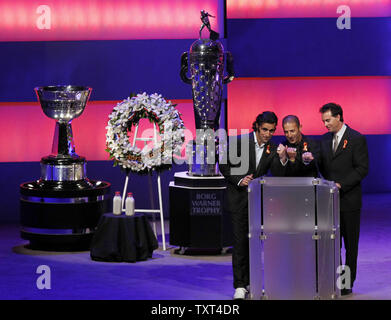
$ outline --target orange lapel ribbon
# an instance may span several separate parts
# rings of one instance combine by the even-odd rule
[[[267,145],[266,153],[269,154],[270,154],[270,145]]]

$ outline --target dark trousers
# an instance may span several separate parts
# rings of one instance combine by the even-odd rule
[[[246,207],[245,209],[239,212],[231,213],[233,230],[233,249],[232,256],[233,276],[234,280],[233,284],[235,289],[239,287],[243,287],[244,288],[249,285],[249,242],[248,235],[249,231],[248,224],[248,208]]]
[[[344,244],[346,252],[345,261],[345,265],[349,266],[351,274],[351,285],[353,288],[353,284],[356,278],[357,270],[358,245],[359,241],[360,223],[361,210],[354,211],[350,211],[340,212],[340,221],[341,243],[342,247],[342,239]]]

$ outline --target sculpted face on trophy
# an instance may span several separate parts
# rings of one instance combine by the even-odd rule
[[[229,83],[234,79],[233,60],[231,53],[225,50],[218,38],[219,34],[211,29],[209,17],[214,17],[203,10],[201,12],[201,19],[202,25],[199,33],[201,37],[191,45],[189,52],[184,52],[181,57],[181,69],[180,74],[182,81],[192,86],[192,92],[195,121],[197,132],[197,137],[193,149],[193,159],[190,159],[189,174],[201,176],[213,176],[218,175],[217,157],[213,157],[213,163],[207,159],[208,155],[217,153],[214,131],[218,129],[223,87],[223,85]],[[208,29],[210,34],[209,38],[201,38],[204,27]],[[224,65],[226,65],[227,75],[224,77]],[[213,146],[211,146],[211,140],[213,140]]]

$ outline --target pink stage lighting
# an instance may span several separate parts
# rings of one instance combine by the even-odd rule
[[[211,19],[211,25],[214,30],[218,30],[220,15],[218,15],[219,7],[218,0],[195,0],[191,1],[183,0],[120,0],[116,1],[94,0],[47,0],[43,1],[29,0],[0,0],[0,41],[44,41],[67,40],[118,40],[141,39],[188,39],[197,38],[200,25],[200,10],[203,9],[218,17]]]
[[[338,17],[337,8],[341,6],[348,6],[352,17],[389,17],[391,14],[391,0],[346,0],[344,1],[338,0],[253,0],[227,0],[227,14],[229,19],[240,19],[253,18],[257,19],[264,18],[296,18],[319,17]]]

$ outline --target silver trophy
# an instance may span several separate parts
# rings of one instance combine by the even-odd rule
[[[210,28],[209,17],[213,17],[202,9],[201,14],[202,25],[200,31],[200,38],[191,45],[189,52],[184,52],[181,57],[181,69],[180,74],[182,81],[192,85],[192,91],[195,120],[197,135],[196,139],[190,147],[192,153],[189,159],[189,175],[200,176],[214,176],[219,175],[218,166],[218,140],[215,136],[215,131],[219,126],[219,120],[221,105],[223,85],[229,83],[234,79],[233,60],[231,53],[224,50],[223,46],[218,39],[218,34]],[[201,39],[201,32],[206,26],[210,33],[209,39]],[[227,75],[224,77],[224,63],[226,63]],[[190,77],[187,75],[190,67]]]
[[[44,114],[50,118],[56,120],[55,130],[52,147],[52,152],[49,156],[41,158],[41,181],[55,182],[76,181],[84,181],[84,187],[90,187],[88,180],[86,177],[86,158],[76,155],[71,124],[72,120],[80,116],[82,113],[90,96],[92,89],[88,87],[76,86],[47,86],[34,88],[36,93]]]
[[[89,99],[92,89],[88,87],[78,86],[48,86],[34,88],[45,115],[56,121],[51,155],[41,158],[41,176],[39,180],[25,182],[20,185],[20,205],[21,237],[30,241],[29,247],[32,249],[61,251],[88,250],[95,230],[102,213],[108,212],[110,183],[104,181],[90,180],[86,177],[86,159],[76,154],[72,131],[71,122],[82,114]]]

